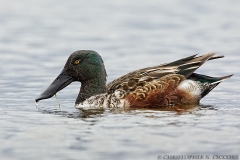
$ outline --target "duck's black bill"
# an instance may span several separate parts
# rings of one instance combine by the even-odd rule
[[[66,87],[67,86],[72,82],[75,80],[71,77],[72,76],[67,75],[66,71],[64,68],[63,70],[60,74],[52,83],[44,92],[37,97],[36,97],[35,101],[37,102],[43,99],[47,99],[52,97],[54,95],[59,91]]]

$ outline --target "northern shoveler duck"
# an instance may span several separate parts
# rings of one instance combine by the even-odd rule
[[[44,92],[35,99],[37,102],[43,99],[46,99],[51,97],[74,81],[78,81],[81,82],[81,88],[75,103],[75,107],[80,109],[83,108],[94,108],[135,107],[139,108],[160,107],[172,106],[190,104],[198,104],[201,99],[205,96],[222,81],[232,76],[232,75],[221,77],[212,77],[195,73],[192,73],[207,61],[224,57],[222,56],[213,56],[217,53],[210,53],[200,56],[194,55],[169,63],[147,68],[141,69],[127,74],[111,82],[106,85],[106,76],[107,76],[102,58],[97,52],[89,50],[79,50],[70,55],[61,73]]]

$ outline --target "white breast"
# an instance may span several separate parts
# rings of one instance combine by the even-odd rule
[[[112,94],[108,95],[105,93],[93,96],[85,100],[85,101],[75,105],[75,108],[80,109],[93,109],[110,108],[124,108],[129,106],[129,103],[124,99],[122,99],[122,95],[124,95],[119,91],[117,91]]]

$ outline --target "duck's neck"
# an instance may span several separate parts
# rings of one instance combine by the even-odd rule
[[[82,82],[81,85],[80,91],[75,103],[75,104],[79,104],[79,103],[84,101],[88,98],[95,95],[103,93],[107,92],[106,91],[106,77],[96,77],[96,78]]]

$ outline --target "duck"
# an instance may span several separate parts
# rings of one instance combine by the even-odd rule
[[[226,79],[230,78],[233,74],[221,77],[212,77],[196,73],[194,72],[207,61],[225,57],[223,56],[215,56],[217,53],[207,53],[197,57],[197,54],[168,63],[141,69],[131,72],[118,78],[107,84],[107,74],[105,69],[104,62],[99,54],[92,50],[79,50],[72,53],[67,60],[65,65],[62,71],[46,90],[36,97],[36,103],[41,100],[50,98],[58,92],[70,84],[75,81],[81,82],[80,90],[75,102],[75,107],[78,109],[93,108],[100,108],[104,109],[109,108],[158,108],[179,106],[184,105],[199,104],[200,100],[219,84]]]

